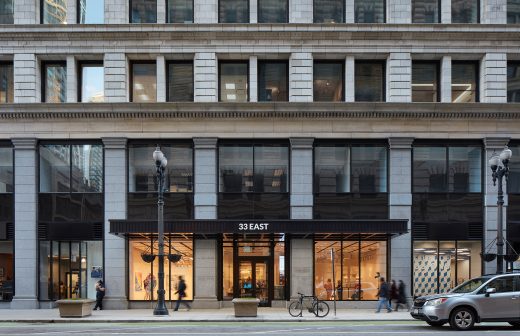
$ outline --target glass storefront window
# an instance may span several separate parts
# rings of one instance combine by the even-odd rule
[[[520,102],[520,62],[508,62],[507,71],[507,102]],[[520,1],[519,6],[520,8]]]
[[[385,67],[383,62],[360,62],[355,62],[355,101],[384,101],[384,85]]]
[[[479,21],[480,4],[479,0],[452,0],[451,2],[452,18],[451,23],[478,23]]]
[[[510,24],[516,24],[520,23],[520,0],[508,0],[507,3],[507,23]]]
[[[219,0],[219,23],[249,23],[249,0]]]
[[[67,89],[66,80],[67,74],[66,67],[65,63],[58,63],[54,64],[48,63],[44,63],[42,67],[43,69],[43,74],[42,79],[44,84],[44,88],[42,98],[42,102],[55,103],[61,103],[66,102],[66,93]]]
[[[344,67],[343,62],[326,62],[314,61],[313,78],[313,97],[314,101],[343,101],[344,81]]]
[[[9,301],[12,299],[14,292],[14,274],[13,241],[0,241],[0,268],[3,272],[0,276],[0,301]]]
[[[234,294],[233,267],[233,241],[225,241],[223,244],[223,289],[222,287],[223,293],[223,300],[230,300],[234,298]]]
[[[314,23],[344,23],[344,0],[314,0],[313,4],[314,14]]]
[[[282,235],[279,242],[275,242],[274,251],[274,291],[273,300],[281,300],[285,299],[286,270],[285,269],[285,248],[284,235]]]
[[[130,23],[157,23],[157,0],[130,0]]]
[[[288,0],[258,0],[258,23],[288,23]]]
[[[440,23],[440,5],[439,0],[412,0],[412,23]]]
[[[80,73],[81,91],[80,102],[104,102],[104,68],[102,63],[95,64],[89,63],[80,64]]]
[[[385,0],[355,0],[354,3],[355,19],[355,23],[385,23]]]
[[[248,62],[221,62],[219,65],[219,79],[220,101],[223,102],[246,102],[249,100],[248,93]],[[220,1],[220,2],[222,6],[222,1]]]
[[[188,62],[182,61],[168,62],[168,76],[167,80],[168,86],[168,101],[173,102],[181,101],[192,102],[194,98],[193,62],[189,61]]]
[[[281,61],[260,61],[258,64],[258,101],[262,102],[265,101],[288,101],[288,63]]]
[[[0,4],[0,24],[13,24],[14,22],[14,6],[13,1],[15,0],[3,0]]]
[[[67,0],[42,0],[43,2],[41,9],[42,11],[42,24],[67,24]]]
[[[452,96],[452,102],[457,103],[478,102],[478,64],[471,62],[452,62],[452,82],[451,86]]]
[[[157,86],[156,81],[156,63],[155,62],[151,63],[133,63],[131,67],[132,69],[132,89],[131,102],[156,102],[156,90]]]
[[[194,0],[167,0],[167,16],[168,14],[167,21],[169,23],[193,23],[193,6]]]
[[[12,103],[14,100],[14,80],[13,63],[6,63],[0,62],[0,103]]]
[[[104,0],[78,0],[78,23],[83,24],[100,24],[104,23]]]
[[[438,77],[439,67],[437,62],[412,62],[412,102],[439,102],[438,87]]]

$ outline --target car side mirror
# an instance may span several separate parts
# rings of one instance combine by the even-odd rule
[[[485,294],[486,297],[488,297],[491,295],[489,294],[496,293],[496,288],[487,288]]]

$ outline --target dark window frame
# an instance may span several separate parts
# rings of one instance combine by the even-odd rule
[[[88,60],[90,61],[79,61],[77,64],[78,69],[77,74],[78,81],[77,86],[77,96],[78,102],[82,102],[83,75],[82,71],[84,67],[102,67],[104,70],[104,61],[102,60],[98,61],[92,60]]]
[[[481,0],[474,0],[477,1],[477,15],[476,13],[477,20],[476,22],[464,23],[454,23],[453,20],[453,4],[454,3],[450,2],[450,10],[452,14],[451,21],[452,24],[477,24],[481,23]],[[507,8],[506,10],[506,20],[507,18]]]
[[[142,22],[136,23],[138,22],[132,22],[132,2],[135,1],[140,1],[138,0],[129,0],[129,6],[128,10],[129,12],[129,16],[128,18],[129,24],[157,24],[158,18],[157,14],[157,9],[158,5],[157,0],[153,0],[155,1],[156,8],[155,9],[155,14],[156,22],[148,22],[144,23]],[[162,1],[164,0],[160,0],[158,1]]]
[[[0,61],[0,67],[5,66],[11,66],[12,70],[13,89],[13,100],[11,101],[1,102],[0,100],[0,104],[13,103],[14,103],[14,62],[12,61]],[[6,99],[8,99],[9,98],[7,92],[6,93]],[[1,143],[0,145],[1,147]]]
[[[453,96],[452,94],[454,81],[453,83],[453,65],[455,64],[468,65],[466,64],[474,65],[475,71],[474,70],[475,80],[475,102],[473,103],[479,103],[480,101],[480,61],[476,60],[472,60],[464,61],[454,60],[456,61],[452,61],[451,69],[451,73],[452,79],[450,86],[450,91],[451,97],[450,102],[453,103]]]
[[[170,97],[170,65],[173,64],[190,64],[192,67],[192,74],[191,79],[193,91],[192,93],[193,97],[191,101],[192,102],[194,101],[195,95],[194,90],[195,92],[195,85],[194,87],[195,80],[194,61],[192,60],[167,60],[166,63],[166,96],[167,102],[182,102],[179,100],[171,100]],[[184,102],[186,101],[181,101]]]
[[[437,22],[429,23],[424,23],[414,22],[414,15],[413,17],[414,9],[414,2],[417,0],[412,0],[411,3],[411,16],[412,24],[435,24],[442,23],[442,9],[441,2],[443,1],[439,0],[436,2],[438,3],[437,10],[438,18]]]
[[[237,63],[246,64],[247,66],[247,98],[246,102],[250,102],[251,98],[250,91],[251,89],[249,84],[250,82],[250,65],[249,60],[220,60],[222,61],[218,61],[218,79],[217,77],[218,85],[218,102],[223,102],[221,98],[222,89],[221,86],[221,78],[222,74],[221,67],[222,64],[232,64]],[[229,103],[231,102],[227,102],[225,103]]]
[[[192,16],[191,14],[192,21],[191,23],[177,22],[169,22],[168,18],[169,12],[169,0],[165,0],[165,6],[166,10],[165,15],[165,23],[168,24],[191,24],[195,23],[194,18],[195,11],[195,7],[194,0],[191,0],[192,4]]]
[[[251,8],[250,0],[247,0],[247,8],[248,18],[247,23],[235,23],[237,22],[230,23],[226,22],[222,22],[221,18],[220,13],[221,0],[218,0],[217,5],[217,13],[218,23],[221,24],[244,24],[251,23]],[[257,6],[257,11],[258,9],[258,4]]]
[[[261,59],[263,60],[258,60],[257,65],[257,69],[258,73],[257,78],[258,83],[257,86],[257,97],[258,102],[270,102],[268,101],[260,101],[259,99],[260,95],[260,91],[261,89],[259,84],[260,82],[260,65],[263,64],[285,64],[287,67],[287,71],[286,76],[287,82],[286,86],[287,98],[288,99],[284,101],[289,101],[289,86],[290,88],[289,75],[290,70],[289,61],[287,60],[265,60]]]
[[[357,59],[359,60],[355,60],[354,66],[354,70],[355,68],[357,63],[374,64],[380,64],[382,67],[382,88],[381,101],[375,101],[378,102],[386,102],[387,97],[386,90],[386,81],[387,72],[386,61],[384,60],[371,60]],[[354,100],[355,98],[355,93],[357,88],[355,87],[356,77],[356,71],[354,74]],[[367,102],[365,101],[359,101],[362,102]],[[358,102],[357,100],[354,101]]]
[[[285,3],[285,10],[286,12],[285,21],[281,23],[289,23],[289,15],[290,17],[289,10],[290,12],[289,4],[289,0],[283,0]],[[258,23],[267,23],[265,24],[273,23],[277,23],[275,22],[260,22],[260,19],[259,19],[261,15],[260,5],[259,4],[261,0],[257,0],[257,19]],[[346,0],[342,0],[344,1]]]
[[[0,148],[4,149],[6,148],[10,148],[11,150],[12,163],[11,168],[12,168],[13,176],[11,183],[12,183],[13,191],[11,192],[5,192],[5,194],[10,194],[14,195],[15,193],[15,177],[16,173],[15,168],[15,149],[11,141],[5,141],[1,140],[0,143]],[[14,203],[13,205],[13,210],[14,208]]]
[[[330,23],[331,24],[346,23],[346,17],[345,13],[346,9],[346,0],[342,0],[343,5],[342,22]],[[324,24],[328,24],[326,23],[320,22],[316,22],[316,4],[315,4],[317,0],[313,0],[313,23]]]
[[[361,0],[354,0],[353,6],[354,14],[354,23],[359,24],[381,24],[388,23],[387,20],[388,20],[387,11],[387,7],[388,3],[387,0],[382,0],[383,2],[383,22],[381,23],[372,22],[370,23],[359,23],[356,21],[356,17],[355,12],[356,1],[363,1]]]
[[[519,74],[518,72],[518,77],[520,80],[520,60],[508,60],[507,63],[507,67],[508,69],[510,65],[513,66],[517,67]],[[509,98],[509,76],[507,79],[507,99],[507,103],[515,103],[514,101],[510,101]],[[520,92],[520,89],[519,90]]]
[[[155,64],[155,75],[156,85],[157,83],[157,61],[158,60],[155,59],[151,60],[130,60],[129,69],[129,100],[130,102],[134,102],[133,92],[134,90],[134,65],[139,64]],[[156,98],[157,96],[157,88],[156,90]],[[139,103],[143,103],[141,102],[136,102]]]
[[[81,20],[79,8],[80,8],[80,1],[82,0],[76,0],[76,24],[83,24],[87,25],[94,24],[105,24],[105,20],[103,16],[103,23],[82,23],[80,22]],[[103,4],[105,4],[105,1],[107,0],[103,0]],[[104,8],[103,11],[104,13]]]
[[[345,102],[346,88],[346,82],[345,78],[346,74],[346,69],[345,60],[314,60],[313,63],[313,80],[312,78],[313,84],[313,102],[317,102],[315,99],[314,95],[314,91],[315,71],[315,65],[318,64],[341,64],[342,70],[341,72],[342,76],[341,75],[342,83],[342,94],[341,92],[342,97],[341,98],[338,102]],[[333,102],[335,101],[330,101]]]
[[[435,64],[436,68],[436,77],[437,83],[436,88],[437,94],[437,98],[435,102],[440,102],[441,100],[441,62],[438,60],[412,60],[412,82],[411,84],[413,85],[413,65],[416,64]],[[413,97],[413,86],[412,87],[412,99]]]
[[[67,69],[67,62],[65,61],[43,61],[40,63],[41,71],[41,84],[41,102],[43,103],[47,103],[46,99],[47,79],[47,67],[52,66],[63,66],[66,71]],[[68,99],[64,99],[66,100],[65,101],[61,103],[66,103]],[[65,89],[67,84],[65,80]]]
[[[2,24],[14,24],[14,15],[15,9],[14,0],[11,0],[12,12],[8,14],[11,14],[12,15],[11,18],[13,22],[5,23]]]

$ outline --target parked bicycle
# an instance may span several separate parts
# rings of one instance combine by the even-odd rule
[[[298,293],[299,297],[297,301],[291,302],[288,309],[290,315],[294,317],[302,317],[304,309],[313,314],[317,317],[324,317],[328,315],[329,311],[329,307],[327,303],[319,299],[315,296],[307,296],[301,293]]]

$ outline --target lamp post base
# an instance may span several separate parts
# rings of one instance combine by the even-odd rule
[[[161,307],[157,306],[154,310],[153,313],[154,316],[168,316],[169,314],[168,310],[167,310],[166,306]]]

